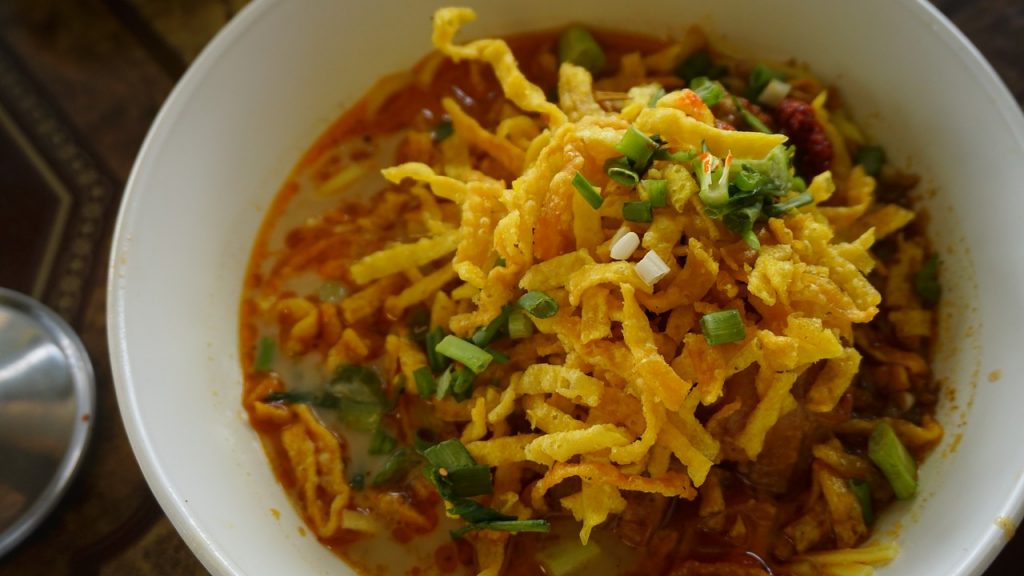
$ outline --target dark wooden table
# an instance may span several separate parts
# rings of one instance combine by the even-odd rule
[[[148,126],[173,85],[202,47],[248,0],[4,0],[0,2],[0,247],[0,285],[32,294],[60,313],[81,334],[97,372],[98,398],[94,436],[80,474],[56,511],[33,536],[0,562],[0,575],[200,575],[207,574],[174,531],[147,488],[129,447],[116,406],[109,367],[105,321],[106,268],[112,228],[124,183]],[[938,0],[935,4],[963,30],[990,60],[1020,102],[1024,96],[1024,0]],[[1024,574],[1024,536],[1014,538],[987,574],[992,576]]]

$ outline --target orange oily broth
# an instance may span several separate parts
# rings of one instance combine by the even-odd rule
[[[419,85],[415,78],[437,55],[426,58],[412,70],[413,81],[387,98],[378,115],[367,113],[374,104],[373,90],[329,128],[301,160],[270,208],[255,244],[248,271],[241,312],[241,346],[246,378],[246,398],[266,377],[252,371],[252,351],[260,337],[278,338],[279,322],[269,311],[269,304],[282,295],[313,295],[326,279],[355,290],[345,265],[394,241],[408,240],[418,234],[400,223],[383,228],[363,230],[357,237],[331,238],[332,223],[356,221],[372,211],[364,196],[382,188],[379,170],[403,161],[403,148],[397,143],[407,130],[427,131],[441,119],[441,97],[452,97],[484,126],[494,127],[505,99],[489,68],[479,63],[456,64],[444,59],[428,85]],[[464,544],[452,544],[447,532],[457,524],[445,518],[437,497],[426,512],[437,520],[437,527],[424,536],[383,530],[371,538],[342,530],[339,536],[321,540],[352,565],[364,573],[475,573]],[[675,541],[650,543],[651,548],[671,545],[675,556],[684,551],[692,559],[727,562],[743,567],[757,565],[748,552],[768,556],[766,531],[777,530],[796,514],[795,502],[807,486],[803,484],[774,501],[777,515],[767,519],[755,508],[738,508],[753,535],[745,544],[720,541],[699,530],[692,503],[681,502],[664,520]],[[629,573],[647,573],[665,567],[652,563],[646,550],[627,547],[618,537],[614,522],[596,527],[591,538],[604,550],[601,561],[589,564],[586,571],[598,576]],[[504,573],[521,576],[544,573],[533,556],[554,541],[576,538],[577,523],[568,517],[553,518],[551,535],[522,534],[512,538]],[[557,38],[553,31],[507,38],[527,78],[546,90],[554,85],[558,69],[550,51]],[[277,355],[273,369],[288,391],[320,392],[329,376],[324,364],[325,348],[296,356]],[[385,457],[368,455],[369,434],[345,429],[330,410],[317,410],[318,417],[343,445],[346,476],[378,470]],[[613,69],[623,53],[639,50],[647,53],[665,45],[659,39],[599,32],[595,34],[605,49],[609,66]],[[297,497],[276,426],[253,419],[276,474],[293,499]],[[334,172],[357,163],[366,170],[342,195],[320,195],[316,189]],[[726,491],[726,499],[739,501],[751,497],[752,488],[741,486]],[[500,166],[484,165],[481,170],[508,183],[516,175],[503,173]],[[360,326],[383,340],[388,326]],[[309,517],[296,498],[299,514]],[[384,374],[387,367],[375,366]]]

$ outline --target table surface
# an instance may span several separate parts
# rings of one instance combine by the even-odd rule
[[[34,295],[62,315],[80,333],[96,369],[98,402],[92,443],[78,477],[56,510],[34,535],[0,561],[0,575],[202,575],[207,574],[176,533],[150,493],[132,455],[116,406],[108,357],[105,322],[106,264],[116,209],[132,163],[150,123],[176,81],[205,44],[248,0],[7,0],[0,3],[0,231],[0,245],[19,248],[0,251],[0,285]],[[939,0],[934,3],[964,31],[993,64],[1020,103],[1024,95],[1024,0]],[[992,576],[1019,574],[1024,563],[1024,537],[1016,537],[986,574]]]

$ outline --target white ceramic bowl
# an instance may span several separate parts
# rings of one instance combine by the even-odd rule
[[[212,42],[174,90],[152,128],[135,165],[119,219],[109,278],[109,337],[118,397],[131,443],[156,497],[192,550],[214,575],[349,574],[339,559],[297,530],[301,523],[278,486],[240,406],[241,377],[238,356],[238,309],[244,269],[263,212],[293,165],[321,131],[382,74],[408,67],[429,50],[431,1],[254,1]],[[847,1],[649,0],[641,7],[625,1],[474,1],[481,18],[466,33],[478,36],[552,27],[572,21],[664,34],[678,34],[691,22],[701,23],[746,54],[806,59],[821,76],[836,82],[857,115],[897,161],[924,175],[924,188],[938,191],[926,204],[943,261],[942,345],[935,367],[956,398],[945,398],[939,411],[948,435],[923,468],[921,496],[885,516],[882,531],[897,524],[902,554],[883,575],[977,575],[992,560],[1020,519],[1024,470],[1024,444],[1018,437],[1024,393],[1020,335],[1024,330],[1024,255],[1016,235],[1024,209],[1024,120],[1013,99],[982,57],[954,27],[925,2],[912,0]]]

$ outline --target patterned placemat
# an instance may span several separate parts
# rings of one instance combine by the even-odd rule
[[[0,246],[0,285],[37,296],[68,320],[82,337],[97,370],[98,400],[94,437],[77,480],[54,513],[33,536],[0,562],[0,575],[202,575],[206,573],[169,524],[150,493],[133,458],[117,410],[112,387],[105,330],[106,265],[116,208],[133,160],[148,127],[174,83],[209,40],[248,0],[5,0],[0,3]],[[958,24],[988,57],[1019,100],[1024,98],[1024,5],[1020,0],[937,0],[936,5]],[[1024,562],[1024,539],[1014,539],[987,574],[994,576],[1018,574]]]

